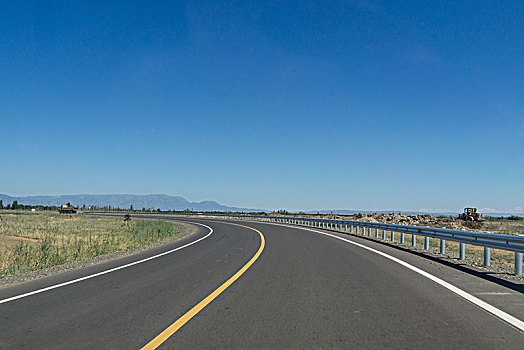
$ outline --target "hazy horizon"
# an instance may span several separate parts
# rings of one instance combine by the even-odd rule
[[[458,214],[462,212],[462,208],[456,210],[439,208],[438,209],[418,208],[344,208],[297,208],[288,208],[284,207],[268,208],[257,207],[249,209],[259,209],[267,211],[286,210],[293,212],[346,212],[371,212],[375,211],[380,212],[407,212],[420,213],[443,214]],[[18,196],[4,193],[0,193],[0,196],[5,195],[13,198],[34,197],[46,197],[79,196],[160,196],[179,197],[191,202],[197,203],[201,202],[212,201],[224,206],[240,208],[249,208],[239,203],[224,203],[211,198],[200,200],[194,200],[183,196],[157,193],[153,194],[119,193],[105,193],[107,194],[98,193],[57,194],[53,195],[45,194],[22,196]],[[491,214],[524,214],[524,210],[505,211],[500,209],[488,208],[478,208],[480,212],[488,215]],[[83,203],[87,205],[92,203]]]

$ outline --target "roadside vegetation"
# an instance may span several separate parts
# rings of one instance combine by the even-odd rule
[[[55,214],[39,214],[19,213],[7,214],[1,213],[0,218],[0,278],[11,275],[48,268],[53,266],[115,252],[135,248],[182,234],[172,223],[159,220],[131,220],[130,215],[123,218],[105,218],[86,216]]]
[[[512,215],[504,217],[502,216],[496,217],[498,216],[487,216],[484,218],[488,221],[524,221],[524,217],[513,215]]]

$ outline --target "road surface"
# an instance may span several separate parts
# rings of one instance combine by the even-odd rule
[[[301,228],[261,223],[187,219],[211,227],[199,226],[196,234],[183,240],[131,256],[82,269],[48,277],[0,290],[1,349],[44,349],[53,348],[76,349],[141,349],[176,322],[183,325],[159,344],[161,348],[235,348],[239,349],[256,348],[427,348],[522,349],[524,342],[522,331],[431,280],[385,257],[353,244]],[[521,291],[505,287],[462,272],[437,262],[359,237],[334,234],[398,258],[454,285],[519,319],[524,321],[524,295]],[[6,299],[104,271],[178,248],[185,247],[168,254],[91,278],[10,301]],[[198,313],[190,312],[207,297],[208,301]],[[196,244],[186,245],[200,239]]]

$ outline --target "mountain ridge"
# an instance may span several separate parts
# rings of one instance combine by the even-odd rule
[[[214,201],[191,202],[180,196],[174,196],[163,194],[149,194],[145,195],[127,194],[83,194],[69,195],[47,196],[11,196],[4,194],[0,194],[0,198],[3,202],[4,206],[16,200],[19,204],[32,205],[57,206],[70,202],[73,206],[89,206],[93,205],[102,207],[109,205],[116,208],[129,208],[132,204],[135,209],[148,208],[152,205],[155,209],[159,208],[163,210],[182,210],[189,209],[195,211],[224,211],[247,212],[260,212],[268,210],[235,207],[223,205]]]

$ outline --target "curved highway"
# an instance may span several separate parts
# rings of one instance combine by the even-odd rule
[[[301,228],[255,222],[229,222],[191,219],[186,221],[203,224],[195,235],[174,243],[131,256],[82,269],[48,277],[0,290],[0,349],[94,349],[110,349],[171,348],[277,348],[433,348],[522,349],[524,336],[521,330],[419,273],[361,246]],[[380,251],[406,262],[454,285],[520,320],[524,320],[524,296],[521,291],[504,287],[410,253],[359,237],[330,233],[337,236]],[[24,296],[46,288],[50,289]]]

